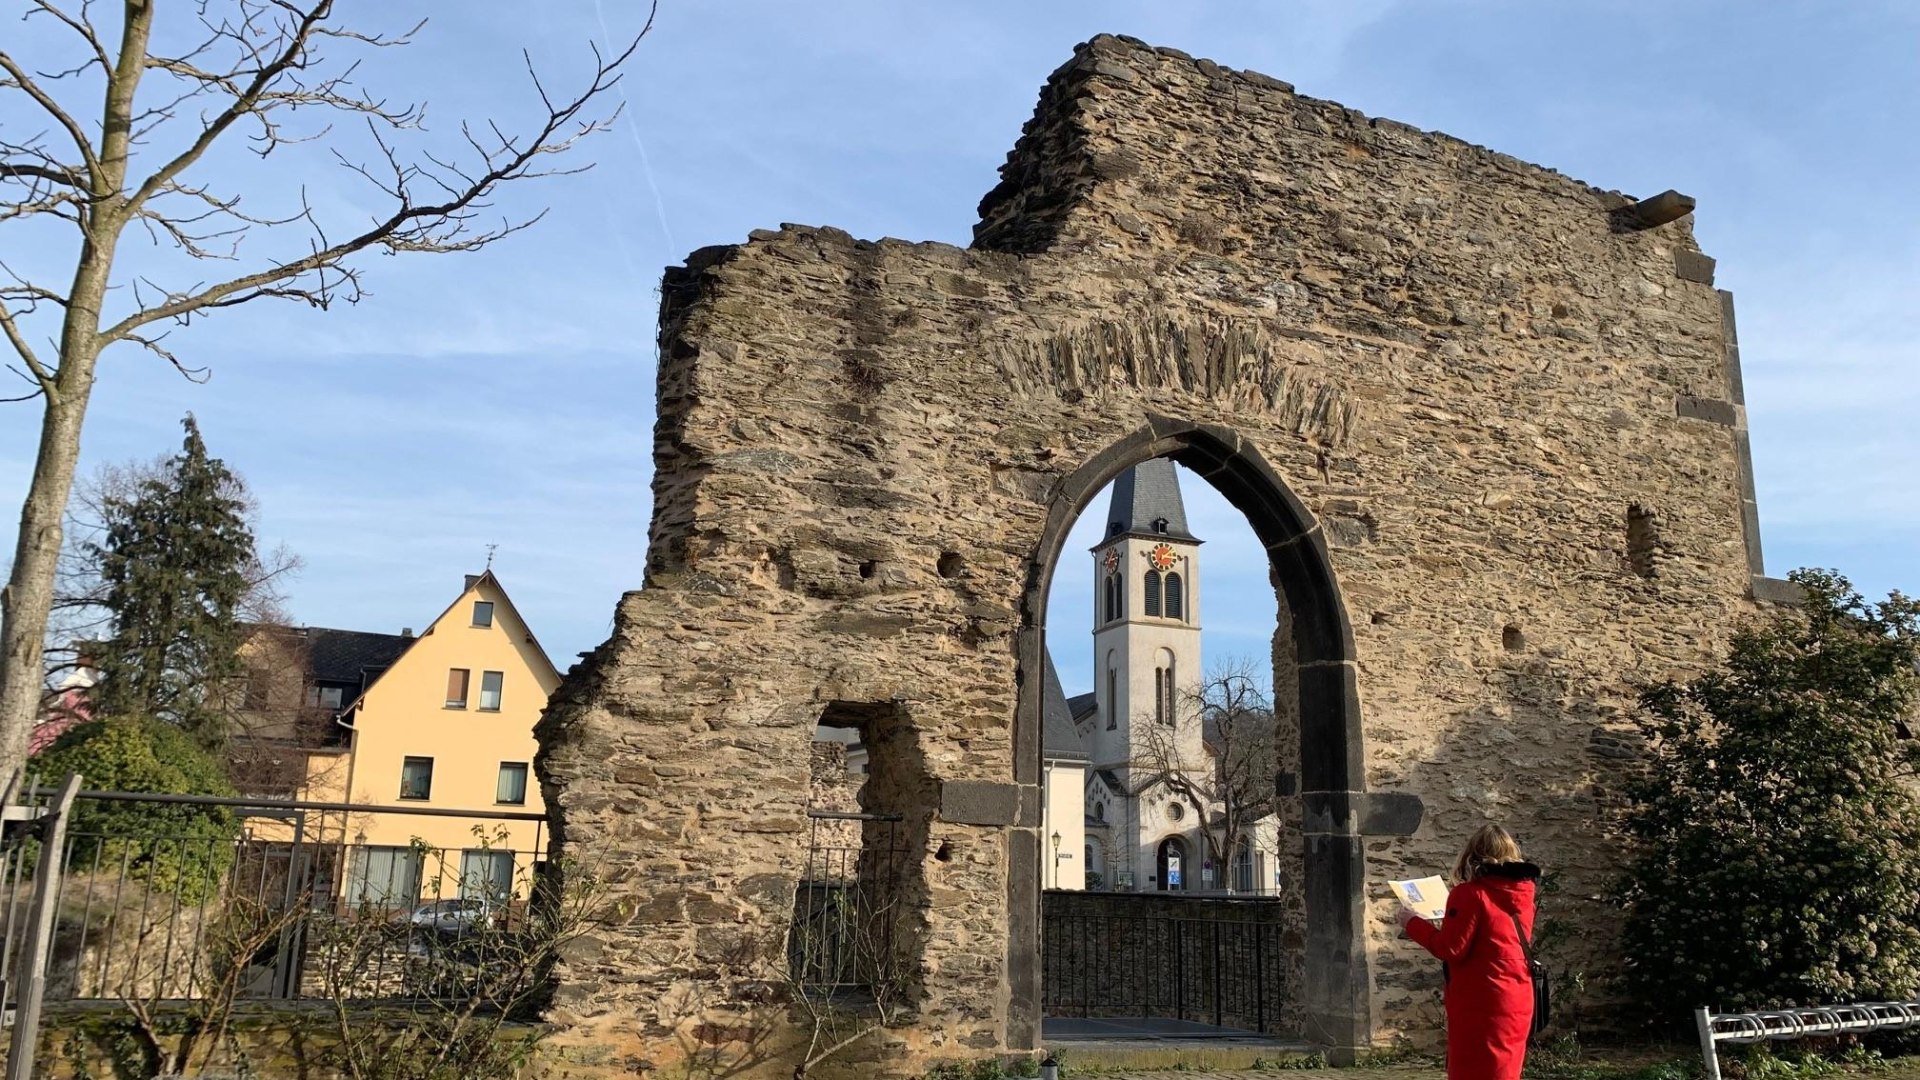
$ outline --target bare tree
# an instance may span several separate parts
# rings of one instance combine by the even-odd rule
[[[1262,668],[1251,660],[1233,657],[1214,665],[1197,688],[1185,689],[1172,726],[1142,720],[1135,726],[1146,734],[1135,767],[1142,772],[1138,789],[1157,781],[1195,814],[1213,866],[1221,868],[1222,880],[1231,885],[1231,856],[1258,841],[1256,824],[1277,810],[1275,787],[1275,719]]]
[[[11,120],[0,131],[0,223],[73,230],[70,269],[45,278],[0,262],[0,331],[19,362],[8,367],[42,405],[41,435],[8,584],[0,592],[0,777],[19,769],[40,699],[43,646],[83,423],[100,356],[108,347],[132,342],[192,377],[201,373],[168,347],[165,327],[262,298],[300,301],[322,308],[361,297],[360,256],[473,251],[526,227],[541,216],[493,219],[491,198],[507,183],[573,171],[551,163],[614,118],[597,107],[653,23],[611,57],[595,48],[591,76],[574,93],[553,95],[526,62],[541,116],[523,131],[490,122],[462,125],[457,151],[412,143],[424,116],[423,106],[391,102],[355,81],[365,52],[409,44],[424,24],[393,34],[370,28],[370,15],[340,16],[333,0],[201,0],[168,6],[181,22],[162,26],[156,0],[24,0],[25,13],[71,44],[72,54],[29,59],[0,46],[0,102],[40,121]],[[259,211],[209,175],[218,156],[243,148],[263,157],[296,143],[318,141],[385,205],[367,220],[326,222],[301,188],[279,211]],[[195,268],[208,261],[233,263],[210,282],[198,268],[171,281],[127,273],[119,258],[122,239],[136,225],[158,247]],[[363,149],[353,149],[334,121],[365,129]],[[32,330],[43,321],[58,332],[51,344],[35,345]],[[241,245],[257,233],[275,253]]]

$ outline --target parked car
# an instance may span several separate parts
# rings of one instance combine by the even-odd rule
[[[478,929],[493,924],[499,912],[490,901],[478,898],[436,900],[420,905],[401,917],[408,929],[410,941],[424,945],[434,942],[448,942],[460,940]]]

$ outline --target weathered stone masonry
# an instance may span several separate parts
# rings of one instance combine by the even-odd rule
[[[1037,1037],[1040,620],[1053,561],[1076,512],[1127,464],[1168,453],[1195,467],[1247,512],[1272,554],[1285,648],[1278,685],[1298,688],[1299,748],[1277,765],[1298,795],[1300,958],[1290,990],[1304,1034],[1340,1049],[1434,1019],[1438,973],[1395,936],[1380,880],[1439,869],[1478,821],[1504,820],[1562,880],[1547,913],[1595,931],[1564,963],[1604,964],[1606,915],[1593,902],[1609,863],[1596,829],[1612,766],[1626,753],[1633,682],[1706,664],[1736,616],[1777,591],[1761,574],[1731,309],[1682,219],[1654,225],[1625,198],[1485,149],[1298,95],[1286,83],[1103,36],[1052,75],[966,250],[792,226],[693,254],[663,285],[653,516],[644,587],[620,601],[613,637],[572,672],[543,721],[541,771],[561,851],[612,876],[625,922],[570,957],[554,1016],[634,1068],[698,1059],[771,1061],[787,1051],[774,967],[804,852],[810,730],[825,715],[862,727],[873,753],[870,805],[905,815],[914,845],[903,926],[915,1003],[909,1023],[859,1048],[896,1066],[1028,1049]]]

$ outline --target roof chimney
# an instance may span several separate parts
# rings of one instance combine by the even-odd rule
[[[465,576],[465,590],[471,590],[480,579],[480,575],[473,575],[469,574]]]
[[[414,633],[412,627],[404,627],[399,635],[404,638],[412,638]]]

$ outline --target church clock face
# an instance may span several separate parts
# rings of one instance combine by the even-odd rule
[[[1120,560],[1119,554],[1116,549],[1109,549],[1105,554],[1103,560],[1103,565],[1106,572],[1110,574],[1117,571]]]
[[[1148,554],[1149,563],[1156,569],[1164,571],[1172,567],[1177,560],[1176,553],[1170,545],[1162,543],[1154,547]]]

